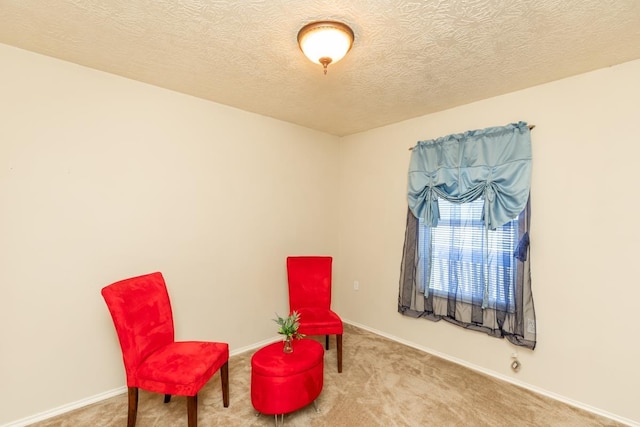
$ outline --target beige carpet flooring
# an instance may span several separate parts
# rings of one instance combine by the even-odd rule
[[[331,340],[331,349],[325,353],[324,388],[318,400],[320,412],[316,412],[313,404],[284,416],[285,426],[368,426],[620,426],[621,424],[548,398],[519,387],[468,369],[350,325],[345,325],[344,342],[344,367],[342,375],[337,373],[335,339]],[[212,378],[199,394],[199,426],[275,426],[274,416],[257,415],[250,401],[250,358],[253,352],[247,352],[230,358],[230,406],[223,409],[219,373]],[[34,424],[41,427],[126,426],[127,400],[125,394]],[[163,404],[163,396],[140,391],[137,427],[187,426],[186,401],[184,397],[174,396],[169,404]]]

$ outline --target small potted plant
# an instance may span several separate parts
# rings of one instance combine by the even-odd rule
[[[278,333],[285,336],[284,343],[283,352],[288,353],[292,353],[293,351],[292,341],[294,337],[298,339],[305,337],[303,334],[298,333],[300,315],[297,311],[293,311],[288,317],[282,318],[276,313],[277,318],[273,319],[279,326]]]

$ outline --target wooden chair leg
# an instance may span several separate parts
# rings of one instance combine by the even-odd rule
[[[326,335],[325,346],[326,350],[329,350],[329,340],[330,336],[328,335]]]
[[[198,398],[197,394],[193,396],[187,396],[187,401],[188,421],[188,427],[197,427],[197,412]]]
[[[342,334],[338,334],[340,335],[336,335],[337,347],[337,356],[338,372],[342,374]]]
[[[222,388],[223,400],[223,405],[225,408],[229,406],[229,386],[228,365],[228,361],[220,368]]]
[[[165,394],[164,398],[164,402],[165,404],[170,402],[171,398],[171,395],[169,394]]]
[[[128,387],[128,412],[127,427],[135,427],[136,423],[138,402],[138,387]]]

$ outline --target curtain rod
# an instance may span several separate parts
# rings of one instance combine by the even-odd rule
[[[528,125],[528,127],[531,131],[532,130],[534,129],[536,125]],[[407,149],[410,151],[412,151],[414,147],[411,147]]]

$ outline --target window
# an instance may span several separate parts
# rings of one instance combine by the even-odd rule
[[[531,152],[530,128],[524,121],[504,126],[473,130],[417,142],[412,151],[408,174],[407,197],[408,206],[406,227],[399,281],[398,312],[405,316],[436,321],[444,320],[469,330],[481,331],[498,338],[505,338],[516,345],[534,349],[536,344],[535,311],[531,286],[531,263],[529,255]]]
[[[453,299],[481,307],[486,287],[488,295],[487,303],[489,308],[512,313],[515,307],[516,260],[514,254],[518,237],[518,218],[494,230],[487,230],[482,219],[484,202],[481,198],[469,203],[455,204],[439,198],[440,219],[436,227],[429,227],[419,220],[417,283],[420,291],[424,292],[425,284],[429,283],[428,293],[438,297]]]

